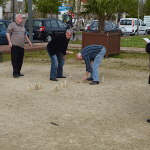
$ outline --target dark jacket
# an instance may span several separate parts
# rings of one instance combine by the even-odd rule
[[[66,54],[67,46],[68,48],[68,43],[70,39],[67,39],[66,36],[66,32],[64,33],[59,34],[50,41],[47,46],[47,49],[51,57],[52,56],[56,54],[58,53],[56,52],[60,52],[63,53],[64,56]]]

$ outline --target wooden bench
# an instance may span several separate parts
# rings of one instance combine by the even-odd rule
[[[3,53],[4,52],[0,51],[1,57],[1,63],[2,61]]]

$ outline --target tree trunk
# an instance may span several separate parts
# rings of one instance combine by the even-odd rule
[[[139,0],[138,1],[138,14],[137,27],[137,35],[139,35]]]
[[[98,31],[99,33],[103,33],[104,32],[105,22],[105,16],[103,15],[99,15],[98,18],[99,21],[98,26]]]

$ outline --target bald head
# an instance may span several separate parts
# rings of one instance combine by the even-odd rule
[[[83,60],[83,58],[80,52],[76,54],[76,59],[79,60]]]

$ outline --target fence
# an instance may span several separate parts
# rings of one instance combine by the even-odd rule
[[[104,46],[106,48],[106,52],[105,57],[108,58],[108,55],[115,54],[121,55],[120,54],[120,46],[121,32],[115,33],[108,33],[110,32],[104,33],[95,33],[87,32],[83,31],[82,34],[82,49],[87,46],[90,45],[96,44]]]

